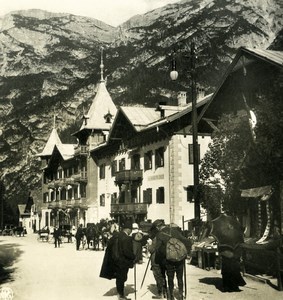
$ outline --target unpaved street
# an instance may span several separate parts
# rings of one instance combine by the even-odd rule
[[[45,242],[38,242],[35,235],[29,235],[24,237],[0,237],[0,258],[3,262],[3,258],[8,256],[11,264],[10,270],[11,272],[10,277],[6,282],[1,284],[1,287],[7,286],[13,289],[15,300],[60,300],[58,299],[75,300],[81,299],[88,300],[108,300],[117,299],[115,285],[115,281],[100,278],[99,274],[104,252],[87,250],[75,251],[75,244],[63,243],[62,248],[54,248],[54,244],[49,244]],[[283,293],[276,290],[268,285],[246,278],[247,286],[243,287],[241,292],[235,293],[221,293],[221,276],[219,271],[213,270],[209,271],[203,270],[191,265],[187,265],[187,280],[188,294],[187,299],[192,300],[227,299],[255,299],[260,300],[273,299],[282,299]],[[146,258],[143,264],[136,266],[136,277],[137,287],[136,300],[150,300],[155,291],[154,279],[149,269],[142,289],[140,287],[147,263]],[[131,299],[135,299],[134,288],[134,268],[129,273],[129,277],[126,289],[126,293]]]

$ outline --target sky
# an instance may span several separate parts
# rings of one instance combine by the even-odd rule
[[[12,11],[31,9],[42,9],[51,12],[70,13],[76,15],[90,17],[100,20],[112,26],[116,26],[126,21],[133,16],[137,14],[143,14],[149,11],[167,4],[179,2],[181,0],[0,0],[0,17]]]

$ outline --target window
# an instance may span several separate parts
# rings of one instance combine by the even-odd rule
[[[61,190],[61,200],[66,200],[66,189],[63,187]]]
[[[45,203],[49,201],[48,192],[45,192],[43,195],[43,202]]]
[[[67,189],[68,190],[67,195],[67,201],[68,199],[71,200],[73,196],[73,193],[72,186],[68,186]]]
[[[140,155],[138,154],[134,154],[131,158],[131,170],[140,170]]]
[[[115,193],[111,194],[111,203],[114,204],[118,203],[117,195],[116,191]]]
[[[164,166],[164,148],[162,147],[155,150],[155,168],[162,167]]]
[[[74,199],[79,199],[78,191],[78,187],[76,184],[73,188],[74,194]]]
[[[63,171],[61,167],[59,168],[58,169],[58,174],[57,175],[58,179],[64,178],[63,177]]]
[[[147,170],[152,169],[152,151],[149,151],[145,153],[144,156],[144,170]]]
[[[80,190],[81,196],[82,198],[86,198],[86,184],[85,183],[81,183],[80,186]]]
[[[119,161],[119,171],[125,170],[125,158],[124,158],[120,160]]]
[[[151,204],[152,202],[152,190],[153,189],[149,188],[143,191],[143,202],[146,203]]]
[[[193,150],[193,144],[189,144],[188,147],[188,148],[189,164],[193,164],[194,163]],[[200,146],[198,143],[198,164],[200,161]]]
[[[104,208],[105,204],[105,194],[101,194],[100,197],[100,206],[103,206]]]
[[[105,164],[102,164],[99,169],[99,177],[100,179],[104,179],[105,177]]]
[[[193,202],[194,198],[194,186],[190,186],[192,185],[188,186],[186,189],[187,193],[187,202]]]
[[[55,200],[55,195],[56,195],[54,190],[52,190],[50,194],[50,200],[53,201]]]
[[[115,175],[117,171],[117,162],[115,159],[113,162],[112,160],[111,167],[111,175],[112,177],[115,176]]]
[[[159,187],[156,191],[156,203],[165,203],[164,191],[164,187]]]
[[[105,115],[104,116],[105,122],[107,123],[111,123],[111,121],[113,117],[113,115],[108,111],[109,112]]]

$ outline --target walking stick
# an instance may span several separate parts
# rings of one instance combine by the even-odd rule
[[[136,264],[134,264],[134,284],[135,296],[135,300],[136,300]]]
[[[140,289],[141,288],[142,288],[145,278],[149,265],[151,259],[152,253],[151,253],[150,257],[149,257],[147,265],[143,278],[141,285]]]
[[[186,258],[184,261],[184,287],[185,289],[184,294],[186,300],[187,292],[187,288],[186,273]]]

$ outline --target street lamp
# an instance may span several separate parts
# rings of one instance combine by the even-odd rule
[[[198,138],[197,115],[197,102],[196,79],[196,71],[195,64],[196,60],[195,49],[195,45],[192,41],[190,49],[190,60],[191,68],[190,72],[191,76],[191,88],[192,110],[192,126],[193,148],[193,168],[194,190],[194,215],[196,220],[200,220],[200,202],[198,189],[199,185],[199,163]],[[177,71],[175,55],[173,55],[172,64],[172,69],[170,73],[170,77],[173,81],[177,80],[178,76],[178,72]]]

